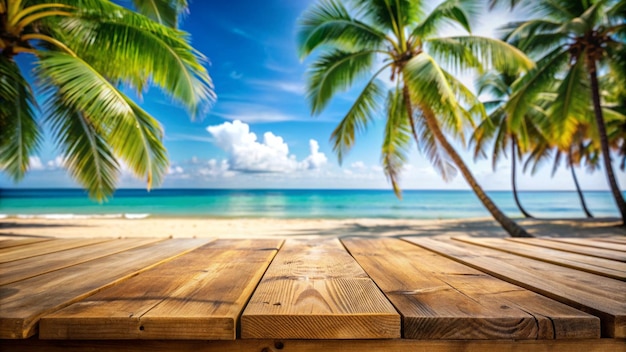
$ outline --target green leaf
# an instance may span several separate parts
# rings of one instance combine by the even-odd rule
[[[369,49],[378,48],[386,38],[385,34],[377,28],[373,26],[353,18],[340,1],[334,0],[324,0],[316,4],[306,11],[299,20],[298,40],[300,57],[304,58],[321,45],[327,45],[336,46],[343,49],[350,48],[352,52],[361,49]]]
[[[46,107],[49,112],[47,120],[51,125],[54,138],[57,142],[63,154],[64,165],[81,185],[88,190],[90,197],[99,201],[103,201],[113,194],[119,174],[119,165],[102,131],[98,130],[98,124],[91,120],[85,115],[66,105],[62,96],[52,94],[46,103]]]
[[[494,69],[509,74],[516,75],[534,67],[534,63],[522,52],[511,45],[499,40],[491,38],[476,36],[461,36],[455,37],[429,39],[427,42],[429,51],[435,52],[440,57],[453,63],[455,68],[462,72],[464,68],[474,68],[478,67],[483,69],[490,70]]]
[[[41,55],[41,59],[35,73],[49,94],[56,92],[63,101],[64,106],[82,114],[94,124],[94,128],[112,148],[116,156],[120,157],[135,175],[146,179],[148,189],[154,184],[159,184],[168,167],[168,163],[165,149],[162,144],[162,131],[157,121],[139,107],[90,66],[79,58],[61,53],[49,52]]]
[[[375,56],[375,52],[369,51],[350,52],[338,50],[334,50],[321,55],[311,64],[311,68],[307,73],[307,99],[309,100],[313,114],[319,114],[326,106],[332,97],[338,92],[347,90],[356,81],[371,71]]]
[[[419,141],[418,145],[420,149],[446,183],[450,181],[457,175],[457,169],[447,153],[437,140],[432,132],[427,125],[424,116],[419,116],[416,120],[416,125]],[[426,110],[426,113],[432,113],[432,111],[428,111],[428,108],[424,107],[419,107],[422,111]]]
[[[353,0],[357,12],[375,25],[393,33],[399,37],[400,32],[399,27],[404,31],[404,27],[416,24],[418,19],[424,15],[424,4],[422,1],[410,0]]]
[[[359,95],[348,112],[332,133],[330,140],[333,145],[333,149],[337,154],[340,165],[344,157],[355,143],[355,135],[365,130],[369,122],[374,119],[375,113],[381,100],[384,95],[381,83],[376,80],[376,74],[368,83]]]
[[[384,137],[381,152],[381,160],[385,174],[392,184],[393,189],[397,197],[401,199],[401,191],[398,182],[400,173],[404,164],[406,163],[408,151],[411,145],[412,135],[410,122],[406,107],[406,103],[401,89],[395,89],[389,91],[386,104],[387,110],[387,120],[384,132]]]
[[[478,1],[448,0],[441,3],[433,10],[429,13],[427,17],[416,26],[411,35],[422,40],[430,37],[438,31],[446,22],[450,22],[454,24],[458,24],[469,33],[471,33],[471,19],[477,17],[480,7]]]
[[[568,148],[571,144],[579,124],[583,122],[594,124],[593,116],[591,113],[591,93],[588,75],[585,69],[585,62],[580,56],[578,61],[568,70],[567,74],[558,87],[556,98],[548,111],[549,118],[551,119],[552,140],[556,142],[560,147],[564,149]]]
[[[146,82],[156,85],[177,101],[187,107],[194,116],[199,114],[215,100],[212,82],[206,70],[202,65],[206,58],[191,47],[187,41],[187,33],[161,25],[131,11],[117,7],[111,7],[111,12],[105,15],[101,11],[83,10],[76,17],[64,18],[59,21],[57,34],[80,57],[104,76],[116,83],[128,83],[141,91]],[[107,55],[102,55],[102,50],[106,50]]]
[[[171,27],[177,27],[179,16],[187,9],[188,5],[186,0],[133,0],[134,5],[138,12],[159,23]]]
[[[15,62],[0,54],[0,100],[4,103],[0,104],[0,168],[11,178],[16,182],[22,179],[29,167],[29,158],[39,146],[41,141],[41,136],[33,111],[36,105],[30,86],[24,78]]]

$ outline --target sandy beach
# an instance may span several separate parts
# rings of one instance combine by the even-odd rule
[[[0,239],[9,239],[43,237],[74,238],[83,237],[163,237],[184,238],[197,237],[238,238],[296,237],[300,238],[360,236],[365,237],[388,236],[447,236],[506,237],[506,234],[493,219],[415,220],[389,219],[324,219],[218,218],[209,219],[191,218],[102,219],[31,219],[5,218],[0,221]],[[580,219],[554,220],[518,219],[519,223],[535,236],[564,237],[600,237],[626,235],[626,230],[619,226],[619,219]]]

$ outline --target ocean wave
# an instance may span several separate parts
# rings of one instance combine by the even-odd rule
[[[124,213],[124,218],[129,219],[143,219],[148,217],[151,215],[148,213],[140,214],[136,214],[129,213],[125,214]]]
[[[4,214],[0,214],[0,219],[12,218],[25,219],[37,219],[60,220],[92,219],[127,219],[131,220],[136,219],[142,219],[146,218],[151,215],[147,213],[131,213],[103,214],[80,214],[66,213],[64,214],[18,214],[14,215]]]

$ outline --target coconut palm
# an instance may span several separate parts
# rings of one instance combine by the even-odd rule
[[[516,126],[512,125],[505,109],[506,102],[511,93],[511,86],[517,77],[501,73],[490,71],[478,77],[476,82],[478,94],[488,93],[492,99],[483,103],[489,112],[489,116],[478,125],[471,138],[474,145],[474,154],[475,158],[486,156],[485,147],[489,142],[493,142],[491,156],[494,171],[498,163],[510,148],[511,160],[511,181],[513,194],[516,204],[524,216],[528,218],[533,218],[522,206],[518,196],[516,179],[517,167],[517,158],[522,159],[523,154],[527,153],[534,145],[546,141],[542,131],[545,127],[544,108],[537,104],[533,108]]]
[[[513,119],[520,118],[535,98],[547,85],[551,85],[557,74],[560,79],[556,100],[548,112],[555,129],[555,141],[561,149],[569,147],[577,130],[580,119],[584,119],[590,109],[598,132],[603,164],[610,188],[625,226],[626,224],[626,202],[620,191],[611,162],[610,148],[605,118],[602,107],[601,89],[598,78],[599,72],[604,72],[611,66],[617,66],[613,72],[622,76],[626,75],[626,67],[622,58],[626,56],[626,2],[614,0],[543,0],[539,1],[528,1],[533,11],[533,19],[510,24],[507,39],[532,56],[538,58],[537,67],[529,72],[513,90],[517,91],[512,95],[507,108]]]
[[[322,0],[306,11],[300,21],[299,42],[300,54],[304,58],[315,52],[319,53],[310,65],[307,87],[307,95],[313,114],[321,113],[334,95],[362,82],[364,87],[352,106],[330,137],[340,162],[355,142],[355,134],[366,128],[377,113],[384,111],[386,122],[381,158],[384,170],[398,196],[400,192],[397,179],[413,139],[446,181],[454,176],[458,169],[490,213],[513,236],[530,236],[526,231],[502,213],[479,185],[467,166],[446,137],[445,133],[464,142],[464,131],[476,117],[482,118],[485,113],[484,108],[471,91],[454,76],[452,72],[495,67],[515,74],[533,65],[522,53],[510,45],[494,39],[472,36],[437,37],[442,26],[453,23],[470,32],[470,19],[477,14],[477,1],[447,0],[437,6],[429,13],[425,12],[426,1],[412,0],[360,0],[344,1],[348,6],[337,0]],[[392,87],[387,89],[378,78],[389,73]]]
[[[74,178],[88,190],[91,197],[101,200],[113,193],[122,163],[137,176],[146,179],[148,188],[160,182],[168,167],[166,151],[162,143],[163,131],[158,122],[123,92],[122,88],[134,88],[139,95],[148,83],[156,86],[187,107],[192,114],[197,114],[214,99],[211,80],[202,64],[204,57],[191,47],[184,32],[159,24],[142,15],[104,0],[58,0],[54,2],[35,0],[0,0],[0,99],[15,104],[0,104],[0,167],[17,182],[28,170],[30,157],[39,147],[42,132],[36,117],[37,105],[34,97],[39,95],[44,100],[42,112],[63,155],[66,167]],[[33,64],[35,79],[31,84],[15,61],[15,57],[24,57]]]

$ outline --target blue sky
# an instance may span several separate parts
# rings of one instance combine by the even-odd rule
[[[140,101],[141,105],[162,123],[171,164],[169,172],[161,187],[242,188],[390,188],[379,162],[383,120],[376,121],[367,132],[358,136],[356,145],[340,167],[329,143],[330,133],[348,109],[357,92],[350,91],[339,95],[321,115],[312,117],[304,96],[304,81],[307,61],[301,62],[296,51],[297,18],[314,0],[249,0],[207,1],[191,0],[190,13],[183,20],[182,29],[190,33],[194,47],[208,57],[207,67],[214,82],[218,100],[207,114],[192,121],[187,113],[153,87]],[[47,137],[38,155],[31,159],[31,170],[25,179],[17,185],[4,176],[0,176],[0,187],[79,187],[62,168],[62,157]],[[426,160],[414,151],[401,177],[401,185],[407,189],[468,189],[464,179],[459,176],[450,183],[444,183]],[[457,143],[457,148],[468,163],[481,184],[488,190],[510,190],[510,166],[505,160],[494,173],[490,160],[474,161],[465,147]],[[536,175],[519,175],[519,189],[574,190],[569,171],[563,168],[552,178],[547,166]],[[474,33],[490,35],[495,27],[511,19],[512,15],[503,10],[483,15],[474,26]],[[591,174],[579,169],[580,186],[588,190],[607,190],[604,173]],[[123,170],[118,187],[145,187],[144,183]],[[626,175],[616,168],[618,180],[623,190],[626,186]],[[471,77],[465,77],[466,82],[471,85]]]

